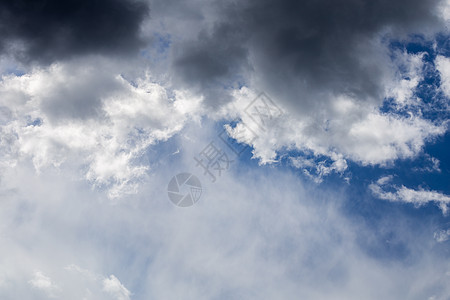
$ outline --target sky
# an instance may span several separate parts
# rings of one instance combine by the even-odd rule
[[[446,0],[301,0],[186,0],[0,0],[0,299],[114,299],[118,300],[161,299],[450,299],[450,2]]]

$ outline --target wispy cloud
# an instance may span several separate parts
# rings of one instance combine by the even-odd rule
[[[369,184],[369,187],[373,194],[378,197],[382,199],[391,201],[396,202],[401,202],[414,204],[416,206],[420,206],[429,203],[435,203],[439,206],[445,216],[448,212],[450,201],[450,196],[444,194],[439,192],[430,190],[426,190],[422,188],[418,189],[411,189],[404,186],[398,186],[389,184],[393,177],[391,176],[386,176],[378,179],[376,183]],[[393,191],[386,191],[385,188],[393,189]]]

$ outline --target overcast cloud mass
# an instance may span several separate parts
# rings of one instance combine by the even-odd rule
[[[450,128],[450,2],[446,0],[303,0],[184,1],[174,0],[81,0],[0,0],[0,299],[450,299]],[[214,149],[220,151],[214,163],[204,164]]]

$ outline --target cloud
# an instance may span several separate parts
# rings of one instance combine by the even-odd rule
[[[434,237],[436,240],[436,241],[440,243],[448,241],[450,238],[450,229],[446,229],[448,230],[441,230],[434,233]]]
[[[420,34],[433,41],[435,34],[444,31],[445,20],[440,14],[444,1],[401,1],[394,4],[381,1],[346,1],[337,3],[324,1],[274,1],[266,0],[217,3],[207,7],[202,6],[202,2],[193,1],[193,7],[198,7],[196,13],[182,18],[174,8],[176,1],[165,5],[156,1],[154,12],[164,14],[163,25],[158,28],[170,37],[169,59],[162,63],[167,68],[175,86],[181,86],[203,96],[209,118],[246,118],[242,110],[263,90],[288,114],[271,123],[271,132],[262,134],[254,142],[251,135],[245,137],[254,148],[254,154],[262,163],[277,162],[284,154],[284,150],[313,153],[318,158],[325,156],[334,163],[333,157],[355,161],[363,165],[385,165],[397,159],[416,157],[426,143],[447,132],[447,125],[426,119],[422,113],[429,103],[417,94],[418,85],[424,80],[427,53],[423,52],[413,54],[392,46],[393,40],[406,44],[414,39],[410,34]],[[390,101],[393,109],[386,112],[381,109],[386,101]],[[398,126],[399,131],[387,130]],[[151,26],[158,26],[155,20]]]
[[[244,105],[248,105],[257,95],[245,88],[243,88],[234,94],[235,100],[232,104],[236,107],[240,121],[237,128],[244,128],[237,133],[236,127],[228,128],[229,135],[241,142],[251,144],[254,148],[254,156],[260,159],[261,163],[273,162],[287,150],[300,151],[312,154],[317,157],[324,156],[328,157],[332,163],[339,162],[339,170],[345,169],[344,160],[351,160],[366,165],[383,165],[400,158],[412,158],[418,155],[427,141],[445,133],[447,129],[447,123],[436,124],[419,116],[410,115],[409,117],[400,116],[394,112],[384,113],[371,106],[360,105],[352,98],[337,98],[333,104],[328,108],[329,112],[322,111],[323,117],[313,115],[300,118],[291,111],[281,116],[271,118],[264,116],[267,120],[267,130],[261,130],[250,116],[246,114]]]
[[[439,206],[442,211],[445,216],[448,211],[450,203],[450,197],[442,193],[435,191],[426,190],[421,188],[417,190],[408,188],[404,186],[399,187],[394,185],[390,187],[389,183],[392,179],[392,176],[387,176],[381,178],[375,183],[370,184],[369,188],[373,194],[381,199],[396,202],[400,202],[409,203],[413,204],[418,207],[430,203],[434,203]],[[383,190],[387,187],[395,190],[392,192]]]
[[[264,164],[278,161],[286,154],[284,150],[312,154],[317,163],[324,157],[332,164],[338,162],[343,169],[348,160],[364,165],[386,165],[398,159],[413,158],[420,154],[424,145],[447,131],[447,123],[435,122],[424,117],[423,112],[430,106],[429,99],[422,99],[417,92],[419,84],[424,80],[428,66],[426,52],[410,53],[393,47],[391,42],[396,40],[406,44],[413,39],[410,34],[421,34],[433,41],[435,33],[443,31],[445,22],[438,12],[443,1],[419,1],[407,12],[403,9],[413,3],[400,1],[395,4],[384,2],[350,1],[337,3],[310,1],[299,3],[287,1],[244,1],[237,3],[222,3],[205,9],[199,1],[192,4],[198,7],[197,14],[191,14],[175,22],[170,12],[176,1],[166,5],[156,2],[155,13],[164,13],[163,25],[159,29],[170,36],[169,63],[166,59],[162,64],[168,67],[174,86],[181,86],[203,96],[208,117],[230,119],[239,118],[250,127],[254,124],[244,113],[246,105],[255,99],[260,91],[265,91],[287,114],[270,122],[270,131],[261,133],[251,128],[259,136],[255,141],[253,132],[239,136],[254,147],[254,157]],[[392,110],[384,111],[383,106],[388,101]],[[321,173],[331,173],[326,168]],[[396,132],[389,128],[400,128]]]
[[[437,7],[443,1],[399,1],[394,4],[385,2],[353,1],[336,2],[324,1],[304,1],[300,3],[291,0],[275,1],[249,1],[216,4],[217,8],[212,10],[199,10],[204,17],[201,23],[204,27],[194,39],[191,33],[179,43],[174,43],[174,74],[181,77],[189,84],[197,83],[207,90],[214,89],[218,90],[230,85],[230,81],[239,81],[243,79],[246,84],[258,90],[262,89],[278,98],[291,109],[299,111],[311,111],[333,100],[333,95],[349,95],[361,101],[370,101],[383,95],[385,83],[389,81],[386,77],[390,71],[386,47],[378,41],[383,34],[393,37],[415,32],[432,32],[438,29],[442,22],[437,16]],[[214,103],[218,98],[212,98],[207,101]],[[412,7],[406,11],[405,6]]]
[[[131,299],[131,293],[120,281],[116,276],[112,275],[108,277],[98,274],[97,274],[90,270],[82,268],[75,264],[71,264],[63,269],[70,272],[74,275],[77,275],[77,279],[82,281],[71,283],[83,291],[84,286],[86,289],[83,295],[83,299],[104,299],[127,300]],[[65,293],[70,293],[70,291],[66,289]],[[65,273],[63,277],[68,276]],[[105,296],[109,294],[109,297]]]
[[[441,173],[442,171],[440,168],[440,160],[427,154],[425,154],[424,157],[424,166],[418,166],[413,168],[413,171],[418,172],[430,172],[430,173],[434,172]]]
[[[318,162],[312,158],[306,158],[303,156],[299,156],[295,157],[293,156],[289,157],[290,162],[295,168],[302,169],[305,174],[313,179],[317,183],[321,183],[326,176],[333,172],[341,173],[347,169],[347,164],[346,160],[341,157],[337,157],[335,155],[334,160],[328,167],[327,160],[323,160]]]
[[[148,169],[148,165],[135,163],[151,145],[168,139],[181,130],[187,121],[196,119],[207,111],[202,107],[203,99],[182,90],[170,90],[153,81],[147,76],[135,78],[131,81],[118,74],[117,69],[104,62],[93,63],[89,60],[72,63],[58,63],[48,68],[38,69],[27,75],[19,76],[12,75],[5,77],[1,85],[4,152],[4,163],[10,165],[20,158],[31,158],[37,170],[50,166],[59,166],[67,162],[79,161],[75,164],[85,169],[84,177],[99,187],[108,187],[111,197],[115,198],[124,193],[134,193],[138,187],[137,183]],[[282,149],[306,151],[317,157],[325,156],[330,163],[317,165],[314,169],[318,180],[334,171],[341,174],[347,167],[347,159],[365,164],[384,164],[399,158],[410,158],[416,156],[422,149],[426,141],[446,132],[446,124],[436,125],[419,117],[404,117],[373,111],[357,105],[353,99],[338,98],[331,109],[335,118],[320,124],[315,116],[299,119],[290,112],[269,120],[268,130],[263,131],[243,110],[257,95],[246,87],[232,93],[234,101],[223,110],[214,112],[216,116],[236,115],[251,128],[238,136],[234,129],[228,127],[229,135],[254,146],[254,155],[263,163],[275,162]],[[296,162],[305,161],[304,157],[292,156]],[[258,138],[253,139],[256,131]]]
[[[56,294],[55,293],[59,291],[59,288],[50,278],[39,271],[36,271],[34,274],[33,279],[32,279],[28,282],[34,287],[45,292],[50,298],[56,298]]]
[[[439,1],[290,1],[205,2],[152,1],[152,20],[144,19],[149,10],[147,4],[114,0],[109,2],[20,2],[1,4],[8,18],[19,17],[12,29],[0,26],[7,33],[1,40],[4,45],[21,50],[19,60],[41,62],[40,66],[28,66],[24,72],[5,71],[0,86],[0,298],[40,299],[49,294],[36,292],[36,288],[47,290],[58,287],[56,294],[64,299],[352,299],[449,298],[448,274],[450,267],[444,254],[434,251],[446,234],[431,235],[423,220],[382,212],[376,229],[358,217],[348,216],[348,206],[355,207],[355,197],[333,187],[309,185],[294,170],[264,166],[286,159],[319,182],[329,173],[345,174],[351,160],[363,165],[385,165],[399,158],[413,158],[420,154],[425,144],[446,132],[448,123],[433,122],[419,112],[424,103],[415,90],[424,77],[424,53],[414,54],[390,49],[390,39],[407,38],[410,32],[435,34],[441,24],[436,11]],[[260,159],[260,168],[237,160],[213,185],[193,161],[193,156],[217,136],[217,125],[233,119],[238,123],[225,127],[231,136],[253,147],[253,156]],[[392,185],[388,176],[369,186],[374,194],[383,199],[420,205],[435,201],[445,212],[449,203],[448,196],[438,192]],[[186,170],[197,174],[202,182],[202,199],[188,210],[174,207],[167,198],[167,185],[171,177]],[[276,116],[264,119],[246,109],[263,89],[278,107]],[[108,54],[129,52],[140,48],[140,25],[145,35],[153,35],[159,49],[150,45],[141,52],[142,57],[122,60]],[[35,26],[43,34],[34,40],[29,38],[28,28]],[[99,27],[85,29],[90,23],[77,18],[80,12]],[[394,108],[387,111],[379,107],[389,100]],[[7,71],[16,67],[8,62],[0,66]],[[114,13],[95,19],[99,14],[120,11],[118,19]],[[62,13],[68,17],[60,20],[54,17]],[[418,224],[419,230],[411,230],[410,224]],[[63,31],[53,31],[55,22]],[[45,15],[42,25],[34,23]],[[357,198],[366,201],[364,193]]]
[[[437,56],[436,61],[436,67],[440,74],[441,82],[440,87],[444,93],[447,97],[450,97],[450,58],[449,58],[442,56]]]
[[[130,164],[154,142],[167,139],[182,128],[185,116],[196,118],[203,115],[216,120],[238,117],[249,123],[242,110],[258,95],[257,90],[264,90],[288,113],[270,123],[271,129],[253,140],[251,136],[243,137],[254,147],[254,155],[263,163],[277,162],[285,150],[310,153],[319,161],[325,157],[329,164],[315,168],[320,178],[333,171],[343,173],[349,159],[364,165],[384,165],[400,158],[414,158],[427,142],[446,132],[447,124],[439,124],[423,118],[420,112],[424,103],[414,92],[423,77],[424,53],[410,54],[390,49],[386,40],[403,37],[414,30],[433,33],[439,30],[442,21],[435,13],[440,1],[419,1],[406,13],[399,2],[387,9],[384,2],[369,3],[350,1],[345,5],[321,2],[306,2],[301,5],[288,1],[247,1],[234,5],[226,3],[204,7],[202,1],[195,1],[185,15],[180,14],[177,1],[164,3],[156,1],[152,5],[153,20],[146,20],[143,30],[147,36],[163,37],[164,58],[159,61],[129,60],[136,70],[129,76],[130,68],[111,59],[86,57],[30,70],[27,75],[7,77],[8,92],[2,95],[10,103],[4,107],[12,108],[15,98],[26,102],[27,110],[20,113],[29,117],[22,140],[21,151],[32,157],[36,166],[61,164],[66,153],[98,147],[106,150],[92,153],[88,159],[86,177],[98,186],[115,184],[118,190],[135,191],[134,181],[146,172],[147,167]],[[129,9],[123,18],[136,12],[135,25],[142,23],[144,10],[137,11],[137,7],[144,4],[113,1],[111,5],[126,5]],[[397,110],[381,113],[380,107],[386,98],[392,98]],[[4,140],[13,139],[16,134],[12,126],[5,129]],[[60,137],[70,133],[71,138],[56,138],[49,142],[50,137]],[[50,2],[37,9],[47,9],[54,2]],[[154,109],[155,101],[167,103]],[[175,95],[185,100],[171,102]],[[150,44],[145,51],[155,54]],[[94,133],[88,130],[93,126],[100,129]],[[160,99],[146,102],[147,96]],[[39,141],[43,144],[38,151],[35,146]],[[148,88],[154,90],[148,95],[143,91]],[[142,128],[156,128],[150,132]],[[62,143],[61,151],[54,151]]]
[[[109,278],[105,278],[103,281],[103,289],[107,292],[115,297],[115,299],[120,300],[129,300],[130,298],[130,291],[124,286],[121,283],[113,274]]]
[[[148,4],[142,1],[128,0],[96,1],[83,1],[71,0],[67,1],[49,0],[43,0],[33,1],[29,0],[9,1],[0,1],[0,50],[4,53],[14,53],[17,59],[26,62],[33,62],[50,63],[56,60],[70,58],[74,56],[90,54],[104,54],[133,52],[144,44],[140,36],[140,25],[149,12]]]
[[[438,253],[431,251],[433,238],[420,230],[412,232],[408,228],[410,221],[404,216],[383,217],[384,221],[379,231],[368,227],[363,220],[348,218],[342,210],[346,195],[332,188],[307,186],[291,171],[269,168],[261,170],[237,165],[213,184],[199,174],[205,193],[196,205],[188,209],[175,208],[167,198],[167,182],[177,169],[196,171],[190,151],[207,142],[211,136],[202,136],[203,128],[195,126],[182,133],[195,139],[192,143],[175,143],[174,147],[180,146],[181,161],[164,160],[152,177],[145,178],[143,188],[123,202],[111,205],[85,183],[73,180],[71,170],[63,168],[58,172],[36,175],[28,164],[22,162],[14,169],[7,169],[1,184],[1,192],[9,190],[0,203],[1,230],[0,275],[5,283],[0,289],[0,297],[6,299],[19,294],[23,299],[38,298],[35,291],[27,288],[30,273],[35,268],[43,271],[60,289],[60,298],[69,299],[126,299],[178,299],[215,299],[245,298],[250,299],[297,299],[301,297],[312,299],[336,298],[349,299],[397,299],[405,294],[410,299],[423,299],[435,295],[444,299],[450,295],[445,274],[450,267]],[[385,256],[379,257],[371,252],[371,246],[381,250]],[[397,256],[391,254],[396,248],[405,249]],[[373,245],[362,247],[362,240],[372,241]],[[389,235],[389,243],[385,237],[386,231]]]
[[[80,170],[86,179],[92,182],[95,186],[108,188],[111,198],[117,198],[123,193],[132,193],[138,188],[136,184],[150,166],[138,162],[150,145],[166,140],[179,131],[187,120],[193,118],[200,110],[201,99],[196,98],[181,90],[173,92],[173,97],[169,97],[165,88],[146,77],[137,77],[132,84],[119,74],[117,70],[106,63],[88,61],[53,64],[49,68],[37,69],[28,74],[21,76],[12,75],[4,77],[0,84],[2,119],[1,144],[4,154],[2,158],[4,164],[13,164],[20,159],[31,159],[38,172],[49,166],[58,167],[65,163]]]

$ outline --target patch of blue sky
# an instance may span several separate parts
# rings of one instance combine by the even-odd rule
[[[172,43],[171,39],[171,35],[169,34],[154,33],[153,48],[155,49],[158,54],[162,54],[167,53]]]
[[[388,262],[393,261],[404,263],[408,263],[415,260],[420,253],[430,244],[435,244],[434,234],[446,226],[450,221],[449,216],[444,216],[439,208],[435,204],[431,203],[419,207],[409,204],[388,201],[380,199],[373,195],[368,186],[381,177],[394,174],[393,184],[404,185],[413,189],[420,186],[445,192],[449,190],[448,180],[449,176],[449,160],[442,157],[450,142],[448,135],[445,140],[433,145],[428,146],[426,150],[433,155],[442,159],[441,173],[431,173],[424,171],[411,171],[418,165],[417,160],[425,161],[426,158],[421,157],[416,160],[400,160],[388,167],[376,166],[363,166],[357,163],[348,161],[348,169],[343,174],[333,173],[323,177],[322,183],[313,183],[305,174],[302,169],[297,169],[287,163],[282,164],[278,167],[289,169],[297,173],[300,181],[312,183],[309,185],[319,189],[332,190],[344,196],[336,199],[341,199],[337,205],[348,221],[355,225],[356,242],[365,253],[375,259]],[[435,245],[437,251],[446,257],[450,257],[450,253],[445,250],[448,245],[448,241],[446,245]],[[427,244],[422,246],[414,243],[414,235],[421,236],[426,240]],[[315,163],[324,162],[330,166],[330,162],[324,157],[315,158]],[[350,177],[348,184],[343,178]],[[310,155],[305,158],[314,158]]]
[[[423,78],[418,84],[414,91],[414,96],[422,100],[418,103],[401,106],[397,105],[393,98],[386,99],[379,110],[384,113],[394,113],[399,116],[405,117],[409,117],[411,113],[418,115],[425,119],[437,122],[441,122],[449,119],[450,115],[448,108],[449,100],[442,92],[440,88],[440,77],[439,73],[436,69],[435,62],[437,55],[448,55],[450,50],[448,49],[450,45],[448,41],[448,36],[439,35],[436,41],[427,40],[422,36],[417,35],[412,37],[408,42],[394,41],[390,42],[390,48],[392,52],[392,59],[395,60],[394,52],[397,50],[403,51],[409,54],[424,54],[422,58],[423,63],[422,72]],[[400,70],[404,75],[404,79],[408,80],[407,72],[400,65]]]
[[[0,82],[2,80],[1,76],[8,75],[14,75],[19,77],[25,75],[26,73],[24,70],[20,69],[20,67],[16,65],[9,65],[3,70],[2,70],[0,78]]]
[[[44,121],[40,118],[37,118],[33,119],[29,116],[27,116],[27,126],[34,126],[32,127],[41,126],[43,122]]]
[[[172,42],[170,34],[154,33],[149,46],[141,51],[140,54],[143,58],[147,59],[150,61],[155,63],[162,60],[166,59],[170,49]]]
[[[375,201],[387,202],[384,200],[378,200],[371,193],[367,187],[381,177],[393,175],[392,181],[394,185],[403,185],[409,188],[422,188],[428,190],[434,190],[446,194],[450,194],[450,157],[447,155],[450,148],[450,132],[445,135],[437,138],[433,141],[428,143],[417,157],[405,159],[398,159],[383,165],[361,165],[360,163],[347,160],[348,169],[342,173],[331,172],[328,176],[322,176],[323,182],[318,185],[328,185],[345,186],[356,195],[363,195]],[[325,156],[316,156],[311,153],[295,150],[297,151],[285,151],[281,156],[279,167],[296,170],[303,179],[310,178],[304,173],[305,168],[312,175],[319,175],[314,169],[319,165],[326,167],[331,167],[333,161]],[[296,168],[290,161],[290,157],[300,157],[304,159],[312,161],[312,166],[306,166],[303,168]],[[429,208],[436,213],[441,214],[440,210],[430,202]],[[399,203],[395,203],[394,206],[404,206],[404,204]]]
[[[352,162],[348,162],[348,169],[351,174],[350,184],[342,186],[342,179],[335,175],[327,177],[323,183],[329,186],[343,187],[347,195],[347,200],[342,208],[349,219],[364,223],[373,232],[371,237],[358,236],[359,245],[370,254],[378,258],[408,260],[410,256],[409,250],[405,248],[406,242],[395,242],[400,235],[412,233],[426,237],[429,243],[434,243],[434,234],[446,226],[450,221],[450,216],[444,216],[439,208],[432,202],[419,207],[409,204],[388,201],[379,199],[370,192],[369,185],[380,177],[392,175],[393,184],[397,186],[404,186],[414,189],[420,188],[438,191],[448,195],[450,191],[450,158],[447,153],[450,148],[450,133],[427,145],[421,156],[411,159],[398,160],[387,166],[365,166]],[[436,251],[449,258],[448,242],[441,245],[435,244]],[[426,169],[431,168],[430,157],[438,158],[440,171]],[[409,241],[414,241],[413,237],[409,237]],[[409,231],[405,230],[406,226]]]
[[[147,149],[145,154],[140,159],[144,159],[146,164],[148,163],[151,169],[156,168],[163,166],[177,166],[181,165],[182,161],[182,156],[178,154],[183,150],[181,149],[180,134],[177,134],[165,141],[160,141],[152,145]]]
[[[245,78],[245,77],[238,73],[234,74],[236,75],[230,77],[227,81],[222,83],[222,88],[226,90],[237,90],[243,88],[241,87],[247,86],[247,82]]]

